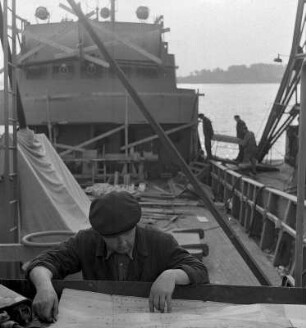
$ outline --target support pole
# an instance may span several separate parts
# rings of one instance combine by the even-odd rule
[[[111,22],[114,23],[115,21],[115,9],[116,11],[115,4],[115,0],[111,0],[111,11],[110,9],[111,15]]]
[[[8,41],[4,41],[7,36],[8,35],[3,33],[7,33],[3,30],[4,23],[3,20],[5,19],[1,4],[1,1],[0,4],[0,38],[4,49],[6,47],[8,62],[12,63],[12,55]],[[23,106],[19,90],[18,85],[16,86],[17,108],[17,116],[19,124],[20,129],[23,129],[27,127],[27,124]],[[10,80],[12,86],[12,68],[10,65],[8,68],[8,75],[10,79]],[[4,4],[4,7],[7,6],[7,0]],[[4,46],[4,44],[5,43],[8,45]]]
[[[304,224],[304,212],[305,190],[305,181],[306,159],[306,152],[304,151],[306,146],[306,61],[304,60],[302,68],[301,89],[301,106],[299,128],[298,172],[297,197],[296,229],[295,252],[295,287],[302,287],[303,259],[303,246]]]
[[[126,93],[125,102],[125,140],[125,151],[126,159],[128,156],[128,141],[129,143],[128,132],[129,122],[128,118],[129,114],[129,110],[128,106],[129,102],[129,98],[127,94]]]
[[[203,201],[206,206],[218,222],[221,227],[245,261],[255,276],[262,285],[268,285],[270,284],[267,278],[261,269],[253,259],[251,255],[244,247],[237,236],[231,228],[228,223],[218,211],[204,189],[201,184],[193,174],[181,155],[159,124],[148,110],[142,100],[128,80],[124,73],[116,62],[109,53],[101,40],[94,30],[90,23],[74,0],[67,0],[70,5],[78,17],[80,21],[93,41],[97,46],[100,52],[110,65],[129,94],[154,131],[159,137],[163,145],[167,150],[170,157],[174,159],[180,167],[183,172],[193,186],[196,192]]]
[[[2,228],[5,232],[9,231],[13,224],[10,220],[11,218],[10,197],[10,182],[9,178],[10,168],[10,146],[9,123],[9,93],[10,89],[9,84],[9,59],[8,50],[9,46],[8,41],[8,21],[7,17],[8,13],[8,5],[7,0],[3,0],[3,5],[4,9],[3,10],[1,23],[2,35],[3,56],[4,64],[4,74],[3,78],[4,86],[4,133],[5,136],[4,141],[4,151],[5,155],[4,160],[4,188],[5,192],[4,213],[4,222],[2,222]],[[8,235],[6,232],[6,236]]]
[[[50,98],[48,90],[47,89],[46,96],[46,107],[47,119],[48,133],[49,139],[52,145],[53,144],[54,144],[53,136],[52,131],[51,112],[50,114]]]

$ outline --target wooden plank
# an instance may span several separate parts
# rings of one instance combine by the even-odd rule
[[[80,50],[79,49],[75,49],[71,54],[59,53],[55,54],[54,57],[54,58],[59,59],[65,59],[70,58],[75,56],[79,56],[80,52]],[[90,45],[92,46],[84,47],[82,48],[82,52],[85,53],[89,53],[98,50],[97,46],[95,45]],[[105,43],[107,46],[118,43],[118,41],[114,40],[110,41],[105,42]]]
[[[148,206],[156,206],[161,207],[166,206],[164,207],[171,206],[169,207],[178,206],[199,206],[199,201],[187,200],[177,200],[167,199],[165,200],[158,200],[144,201],[140,201],[140,204],[143,206],[147,205]]]
[[[213,284],[206,285],[188,286],[176,286],[174,296],[174,298],[199,300],[208,301],[238,304],[270,303],[285,304],[305,304],[305,288],[298,288],[255,286],[240,286]],[[118,295],[125,295],[143,297],[148,297],[149,295],[152,283],[144,282],[99,281],[81,280],[52,280],[53,286],[59,295],[64,288],[69,288]],[[35,292],[35,288],[29,280],[23,279],[13,280],[0,279],[0,283],[9,288],[21,294],[26,297],[33,298]]]
[[[28,58],[35,54],[39,51],[48,46],[48,44],[44,43],[45,44],[40,44],[37,46],[31,49],[19,57],[17,63],[20,65]],[[51,35],[50,37],[51,41],[52,39],[60,35],[62,36],[64,35],[68,36],[69,34],[73,32],[74,31],[70,28],[67,32],[66,30],[65,32],[66,26],[65,24],[65,29],[62,29]]]
[[[106,132],[107,133],[102,133],[102,134],[93,138],[79,144],[73,147],[73,149],[70,149],[60,153],[60,156],[62,156],[66,155],[70,153],[76,148],[80,148],[84,146],[86,146],[92,143],[107,137],[124,129],[124,125],[123,125],[116,128]]]
[[[62,51],[70,55],[73,53],[74,49],[61,44],[56,42],[51,39],[45,39],[28,31],[27,32],[27,36],[46,45],[50,46],[54,48]],[[108,68],[109,64],[105,61],[99,58],[94,57],[86,54],[82,56],[87,60],[103,67]]]
[[[61,144],[57,143],[55,143],[53,144],[55,148],[68,149],[73,149],[73,151],[77,151],[82,152],[86,151],[86,149],[72,146],[68,145]]]
[[[129,144],[126,146],[129,148],[142,144],[147,142],[152,141],[159,138],[160,137],[156,134],[149,137],[144,138]],[[167,135],[177,132],[195,125],[195,124],[193,121],[192,123],[188,123],[178,127],[165,131],[163,132]],[[119,149],[124,150],[125,150],[125,146],[123,146]]]
[[[149,213],[153,213],[168,214],[178,214],[178,211],[177,211],[173,209],[159,208],[155,208],[147,207],[143,206],[142,209],[143,212]]]
[[[188,245],[200,245],[201,243],[198,233],[194,233],[176,232],[172,232],[173,237],[176,239],[180,246],[184,247],[188,247]]]
[[[134,50],[145,57],[157,64],[162,65],[163,63],[161,59],[150,53],[144,49],[128,40],[124,39],[120,37],[112,31],[105,28],[100,24],[94,21],[90,22],[94,29],[99,30],[106,34],[110,35],[114,38],[128,47]]]
[[[239,138],[231,136],[219,134],[214,134],[212,140],[228,143],[230,143],[239,144],[239,143],[241,140]]]

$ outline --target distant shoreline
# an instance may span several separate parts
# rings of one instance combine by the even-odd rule
[[[178,83],[217,84],[265,84],[280,83],[284,74],[285,66],[281,65],[271,64],[257,63],[259,64],[253,64],[249,66],[243,65],[237,65],[229,66],[227,70],[225,70],[218,68],[211,70],[207,69],[197,70],[186,76],[178,76],[177,79]]]

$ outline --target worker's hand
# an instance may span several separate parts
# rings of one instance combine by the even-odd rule
[[[172,300],[172,295],[175,288],[175,274],[173,270],[166,270],[160,274],[153,284],[151,288],[149,299],[149,306],[150,312],[154,312],[154,309],[163,313],[167,308],[167,312],[172,312],[172,306],[171,304]]]
[[[57,320],[58,310],[58,298],[56,293],[52,286],[44,289],[42,288],[38,290],[33,301],[33,311],[42,321],[49,322],[51,323],[56,321]]]

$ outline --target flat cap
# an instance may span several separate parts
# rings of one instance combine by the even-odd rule
[[[107,236],[112,236],[126,232],[132,229],[139,221],[141,217],[141,208],[138,202],[130,193],[123,191],[118,192],[114,191],[94,200],[93,200],[90,207],[89,218],[92,227],[102,235]]]

